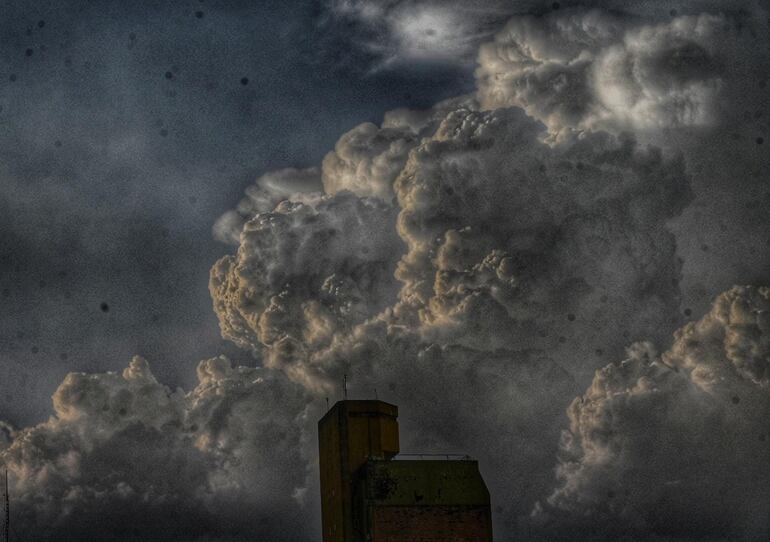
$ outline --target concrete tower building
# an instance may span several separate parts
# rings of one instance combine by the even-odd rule
[[[477,462],[467,457],[452,459],[448,456],[420,456],[414,459],[399,458],[398,410],[396,406],[380,401],[338,401],[318,423],[322,508],[323,542],[492,542],[490,497],[488,490],[480,474]]]

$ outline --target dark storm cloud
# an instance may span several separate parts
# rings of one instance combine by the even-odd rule
[[[496,536],[503,538],[637,540],[759,539],[770,530],[766,468],[768,396],[768,289],[732,284],[769,282],[766,253],[756,248],[769,226],[758,205],[743,205],[766,193],[767,158],[761,151],[766,105],[762,87],[768,61],[755,42],[766,36],[767,15],[750,3],[724,14],[707,2],[678,6],[646,3],[629,17],[612,10],[574,8],[567,2],[524,7],[480,48],[476,91],[419,111],[401,108],[345,131],[325,158],[264,174],[246,189],[246,197],[217,223],[215,234],[239,248],[213,265],[209,287],[223,335],[262,359],[264,368],[234,367],[222,356],[201,362],[193,391],[172,391],[158,382],[140,357],[122,373],[70,374],[54,394],[54,415],[47,422],[11,433],[4,425],[0,440],[23,525],[52,539],[77,527],[79,536],[235,540],[245,535],[271,539],[312,539],[317,533],[318,494],[315,459],[315,424],[325,397],[337,395],[342,374],[351,376],[351,395],[387,399],[401,406],[404,450],[467,452],[479,458],[492,492]],[[318,12],[320,28],[381,24],[383,45],[402,54],[401,63],[465,64],[466,54],[449,46],[449,54],[417,57],[398,38],[398,11],[456,16],[439,3],[330,3]],[[334,58],[336,67],[358,62],[369,71],[386,57],[365,47]],[[159,72],[164,85],[185,77],[172,67]],[[347,37],[331,34],[316,43],[344,43]],[[457,48],[467,47],[465,27],[458,27]],[[152,524],[131,522],[134,513],[151,516]],[[188,512],[197,520],[185,523],[173,510]],[[479,3],[479,12],[491,13],[493,4]],[[211,21],[210,12],[189,19]]]

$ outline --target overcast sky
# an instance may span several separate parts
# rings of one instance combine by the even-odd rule
[[[477,458],[491,491],[497,540],[758,540],[770,537],[770,393],[770,155],[768,149],[770,46],[766,5],[754,0],[544,2],[532,0],[385,0],[117,2],[0,2],[0,456],[10,472],[15,528],[36,540],[316,541],[320,526],[315,423],[347,374],[352,398],[377,396],[400,406],[401,442],[406,451],[467,453]]]

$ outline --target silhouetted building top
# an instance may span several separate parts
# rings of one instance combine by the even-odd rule
[[[490,499],[488,490],[480,474],[477,462],[467,457],[434,459],[398,459],[399,443],[396,406],[380,401],[346,401],[337,402],[319,422],[319,457],[321,481],[323,542],[490,542],[492,538]]]

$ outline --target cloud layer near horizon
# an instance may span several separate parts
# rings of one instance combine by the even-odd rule
[[[557,470],[560,486],[535,513],[536,520],[551,521],[557,533],[565,532],[564,522],[573,524],[571,538],[590,538],[600,520],[615,537],[643,538],[651,533],[672,538],[760,540],[767,535],[770,504],[768,457],[770,450],[770,432],[767,425],[770,403],[770,288],[736,287],[720,295],[706,316],[677,330],[672,347],[659,356],[648,342],[630,346],[627,359],[600,369],[585,394],[575,399],[568,410],[570,428],[562,436],[560,464]]]
[[[23,539],[46,540],[109,539],[132,540],[206,540],[212,536],[227,540],[248,540],[248,533],[258,532],[270,540],[288,540],[309,535],[298,521],[296,498],[301,498],[306,482],[304,447],[300,427],[307,403],[304,392],[284,379],[277,379],[259,369],[233,368],[227,358],[213,358],[198,365],[198,387],[187,393],[171,390],[156,381],[145,360],[136,356],[121,374],[70,374],[53,395],[54,414],[47,422],[15,433],[11,441],[3,443],[3,459],[11,474],[14,529],[23,532]],[[244,517],[240,510],[245,505],[253,512]]]
[[[766,40],[767,18],[760,12],[689,15],[649,24],[596,10],[568,9],[541,16],[514,17],[479,54],[478,93],[443,102],[426,111],[393,110],[379,126],[366,122],[343,135],[319,168],[271,172],[258,179],[239,206],[216,223],[215,235],[239,248],[213,266],[209,287],[224,336],[259,356],[263,369],[234,368],[222,357],[202,362],[195,390],[171,392],[155,380],[144,361],[136,358],[122,374],[70,375],[54,395],[55,415],[45,424],[12,433],[0,427],[0,446],[11,471],[22,523],[41,539],[69,532],[115,538],[129,516],[151,517],[166,539],[313,538],[317,515],[313,428],[325,396],[334,396],[342,373],[350,374],[352,394],[380,397],[400,405],[404,450],[467,452],[479,458],[494,498],[496,537],[558,539],[582,531],[587,539],[757,539],[770,533],[768,457],[768,289],[744,287],[722,293],[702,320],[682,326],[669,349],[669,337],[695,309],[702,314],[715,295],[737,283],[768,283],[767,220],[756,201],[768,201],[768,159],[761,149],[767,105],[755,79],[767,71],[766,53],[750,39]],[[739,97],[751,118],[736,122]]]

